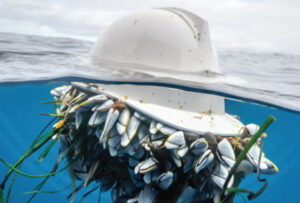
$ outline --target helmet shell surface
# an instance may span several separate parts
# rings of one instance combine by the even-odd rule
[[[137,12],[124,17],[116,21],[107,28],[102,34],[92,50],[92,56],[96,59],[117,64],[122,64],[123,67],[139,69],[141,71],[155,71],[172,72],[176,71],[186,73],[209,71],[216,72],[220,72],[218,65],[217,55],[211,42],[209,33],[208,24],[205,20],[185,10],[177,8],[163,8],[159,9],[153,9]]]

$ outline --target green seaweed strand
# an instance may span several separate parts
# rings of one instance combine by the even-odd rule
[[[5,190],[1,189],[0,194],[0,203],[3,203],[4,199],[4,191]]]
[[[15,168],[27,158],[33,153],[41,147],[48,141],[50,140],[56,130],[57,129],[54,129],[49,132],[48,132],[46,137],[32,148],[31,148],[25,152],[23,156],[13,165],[6,175],[2,183],[1,184],[1,189],[3,189],[5,184],[5,183],[12,172],[14,171],[13,168]],[[3,160],[2,158],[1,160]]]
[[[24,160],[41,147],[47,142],[48,142],[50,138],[54,135],[57,130],[58,129],[52,129],[50,132],[43,134],[46,130],[57,118],[53,118],[42,130],[34,140],[30,147],[30,149],[26,151],[23,155],[13,166],[13,168],[20,168]],[[12,172],[17,171],[12,169],[10,166],[10,170],[9,170],[0,186],[0,203],[4,203],[4,192],[5,184]],[[10,185],[7,195],[6,202],[8,202],[12,188],[18,173],[16,173]],[[40,157],[41,161],[48,153],[54,144],[54,142],[51,146],[51,143]],[[54,104],[54,108],[56,109],[57,107],[55,103]]]
[[[9,199],[6,199],[6,201],[16,198],[20,197],[21,196],[32,194],[44,193],[45,194],[52,194],[59,193],[64,191],[70,187],[70,185],[67,186],[59,190],[53,191],[44,191],[36,190],[25,192],[20,194],[14,195]]]
[[[71,164],[72,162],[63,168],[55,172],[53,172],[46,174],[38,175],[34,175],[23,172],[11,165],[7,162],[1,158],[0,159],[1,163],[2,162],[10,168],[10,170],[12,170],[21,175],[32,178],[39,178],[51,176],[55,175],[63,171],[68,168]]]
[[[244,203],[247,203],[247,201],[245,197],[244,197],[242,193],[238,193],[239,197],[240,196]]]
[[[46,183],[50,176],[46,177],[32,190],[36,191],[40,191],[40,190],[44,185]],[[27,203],[31,202],[31,200],[39,193],[33,193],[29,199],[28,199]]]
[[[46,136],[47,136],[48,133],[45,133],[44,135],[44,133],[49,127],[57,118],[53,118],[50,122],[49,121],[45,127],[44,125],[44,127],[38,135],[34,140],[31,145],[30,148],[33,148],[35,144]]]
[[[226,192],[231,193],[252,193],[252,191],[247,189],[240,188],[234,187],[230,187],[232,188],[228,188],[227,187]]]
[[[54,119],[53,119],[49,122],[47,124],[40,132],[36,138],[35,138],[30,147],[31,148],[33,148],[35,144],[39,141],[44,138],[43,134],[46,130],[56,119],[55,117]],[[6,202],[8,203],[8,199],[9,200],[13,185],[16,179],[18,173],[15,173],[15,174],[12,180],[8,191],[7,194]],[[20,168],[23,162],[21,162],[18,167],[19,168]],[[47,133],[46,134],[47,136]]]
[[[42,101],[41,104],[53,104],[51,103],[56,104],[57,104],[61,102],[63,102],[63,100],[61,99],[57,99],[59,100],[49,101]]]
[[[233,176],[241,162],[244,160],[248,152],[253,145],[254,145],[261,135],[275,119],[275,117],[273,116],[269,116],[267,120],[263,123],[258,132],[255,134],[244,148],[244,149],[240,154],[237,159],[234,165],[230,171],[225,182],[221,192],[221,196],[223,199],[225,191],[228,191],[227,187],[230,180],[232,176]],[[234,188],[230,191],[232,192],[236,191],[237,188]],[[262,189],[265,189],[266,186],[265,185]],[[263,192],[261,190],[259,191]],[[240,189],[243,190],[245,189]]]
[[[56,141],[56,139],[52,140],[51,142],[40,156],[39,155],[38,162],[41,162],[47,155],[51,149],[54,145]]]
[[[19,173],[15,173],[15,174],[12,180],[9,188],[7,194],[7,198],[6,203],[8,203],[8,200],[10,196],[12,189],[13,186],[15,181],[18,174]],[[18,168],[22,168],[21,167],[22,162],[18,167]]]
[[[5,184],[11,174],[11,173],[16,170],[11,169],[17,167],[27,158],[33,153],[41,147],[47,142],[50,140],[53,135],[58,130],[56,129],[52,129],[51,131],[47,133],[45,138],[33,147],[32,147],[24,153],[22,157],[12,166],[6,175],[0,186],[0,203],[3,203],[4,201],[4,192]]]
[[[58,114],[44,113],[40,113],[40,115],[45,116],[59,117],[65,117],[65,114]]]
[[[99,189],[99,185],[96,186],[89,191],[83,195],[79,201],[80,202],[82,202],[83,203],[87,196],[94,192],[98,187]]]

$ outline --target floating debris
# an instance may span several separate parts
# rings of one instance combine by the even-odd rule
[[[60,144],[58,158],[53,168],[49,174],[38,176],[46,178],[33,190],[39,191],[50,176],[57,174],[65,169],[56,171],[62,159],[66,160],[73,188],[70,196],[74,202],[76,192],[92,184],[96,185],[81,198],[84,198],[97,189],[102,193],[111,189],[112,202],[144,203],[159,202],[226,202],[233,199],[235,192],[250,192],[248,199],[253,199],[263,192],[267,184],[266,180],[260,178],[260,174],[274,174],[278,172],[276,165],[266,158],[263,152],[263,139],[267,137],[263,133],[270,122],[260,127],[255,124],[244,125],[235,117],[226,113],[223,97],[173,88],[146,85],[100,84],[73,82],[67,85],[53,89],[50,93],[54,96],[55,114],[47,114],[60,118],[49,134],[38,136],[29,150],[12,166],[1,159],[10,169],[0,186],[0,203],[9,198],[10,190],[4,199],[5,184],[13,171],[25,175],[19,169],[24,160],[50,140],[50,144],[39,157],[39,161],[43,160],[57,140]],[[115,62],[123,68],[134,64],[134,69],[138,69],[137,64],[147,65],[142,70],[151,71],[168,78],[188,80],[197,74],[204,80],[203,84],[212,80],[202,77],[201,73],[220,73],[216,52],[211,44],[207,22],[193,14],[180,8],[164,8],[131,15],[119,21],[106,31],[105,39],[95,45],[92,56],[108,63]],[[237,188],[244,176],[253,173],[257,173],[257,180],[266,183],[257,193]],[[157,36],[160,27],[164,29],[166,25],[175,36],[163,35]],[[137,23],[136,16],[140,19],[144,19],[146,23]],[[132,19],[134,26],[140,29],[132,29]],[[129,41],[124,43],[126,35]],[[190,82],[196,82],[193,78]]]

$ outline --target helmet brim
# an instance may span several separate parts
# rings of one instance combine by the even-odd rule
[[[160,105],[159,102],[155,102],[156,100],[160,100],[162,94],[166,96],[164,97],[168,97],[167,93],[164,94],[166,90],[162,88],[157,89],[153,91],[153,100],[147,100],[149,101],[138,99],[133,96],[128,96],[128,92],[133,92],[133,90],[126,92],[122,86],[123,85],[118,86],[100,85],[95,85],[91,86],[85,83],[79,83],[75,82],[77,83],[72,83],[73,86],[82,90],[92,92],[96,94],[104,94],[119,101],[123,102],[130,107],[147,116],[162,123],[174,128],[188,132],[199,134],[203,134],[209,132],[217,136],[239,136],[244,128],[244,125],[237,119],[233,116],[226,113],[205,112],[201,112],[193,111],[190,109],[179,106],[179,108],[175,108],[171,105]],[[160,95],[158,97],[158,90]],[[144,94],[141,91],[140,94]],[[134,94],[138,94],[137,92]],[[168,99],[171,100],[172,98]]]

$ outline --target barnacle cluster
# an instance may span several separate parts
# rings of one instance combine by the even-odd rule
[[[230,171],[235,164],[236,159],[254,134],[259,130],[259,126],[252,124],[246,126],[241,131],[241,135],[237,137],[219,137],[210,133],[198,134],[179,130],[153,119],[130,107],[121,101],[104,94],[96,94],[99,85],[82,83],[82,88],[72,84],[56,88],[51,91],[56,103],[60,105],[56,113],[61,119],[55,127],[60,130],[52,137],[60,141],[60,156],[67,158],[71,175],[82,182],[74,191],[87,186],[94,181],[102,193],[111,189],[111,197],[114,202],[151,202],[162,201],[166,202],[212,201],[217,202],[222,199],[221,195],[226,179],[229,178],[226,188],[237,187],[242,176],[259,171],[264,174],[273,174],[279,171],[277,167],[265,157],[259,146],[259,141],[252,146],[232,177],[228,177]]]

